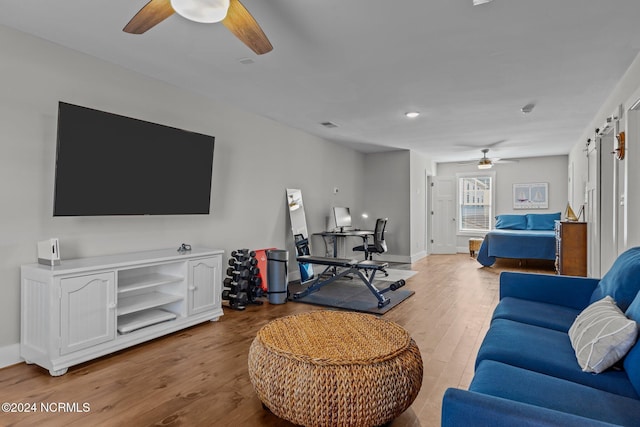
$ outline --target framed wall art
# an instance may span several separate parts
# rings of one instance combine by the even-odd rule
[[[548,183],[525,183],[521,184],[513,184],[513,209],[548,209]]]

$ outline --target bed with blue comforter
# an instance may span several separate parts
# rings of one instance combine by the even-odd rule
[[[477,256],[477,261],[484,266],[490,266],[494,264],[497,258],[530,259],[555,260],[556,252],[555,230],[554,232],[555,221],[560,220],[560,212],[551,214],[525,214],[521,215],[509,214],[496,216],[496,229],[489,232],[485,237]]]

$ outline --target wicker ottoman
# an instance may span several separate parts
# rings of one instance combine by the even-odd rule
[[[417,396],[422,383],[423,367],[419,349],[406,330],[394,323],[366,314],[332,311],[316,311],[276,319],[260,329],[250,348],[248,364],[250,379],[259,398],[267,408],[279,417],[303,426],[379,426],[392,420],[408,408]]]

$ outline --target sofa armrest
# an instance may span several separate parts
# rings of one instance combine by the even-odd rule
[[[511,297],[564,306],[580,310],[588,306],[591,295],[598,284],[600,279],[580,277],[544,274],[507,272],[503,272],[500,276],[500,298]]]
[[[612,424],[571,414],[492,396],[459,389],[450,388],[445,392],[443,400],[441,426],[446,427],[472,426],[477,427],[538,427],[553,426],[560,427],[612,427]]]

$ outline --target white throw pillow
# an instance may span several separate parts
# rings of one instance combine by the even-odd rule
[[[583,371],[588,372],[599,373],[614,365],[618,361],[623,358],[635,342],[638,334],[638,326],[635,321],[628,319],[616,305],[614,301],[609,295],[602,299],[591,304],[579,314],[568,332],[572,346],[575,351],[577,360]]]

